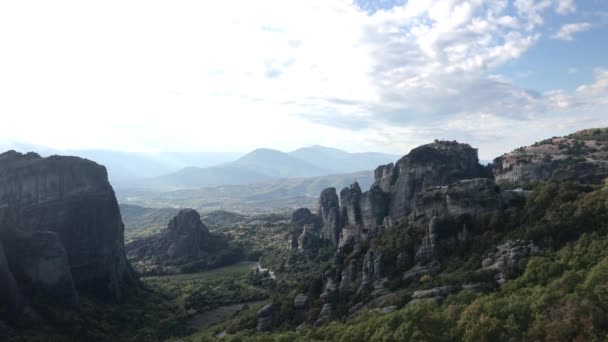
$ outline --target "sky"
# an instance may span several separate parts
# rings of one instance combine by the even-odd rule
[[[608,126],[608,1],[602,0],[443,0],[353,1],[341,0],[127,1],[0,1],[0,145],[23,143],[60,149],[109,149],[127,151],[248,151],[261,146],[285,151],[316,144],[352,151],[376,151],[403,155],[416,146],[438,139],[459,140],[479,149],[480,159],[491,159],[520,146],[585,128]]]

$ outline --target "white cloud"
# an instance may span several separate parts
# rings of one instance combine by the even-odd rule
[[[556,0],[556,12],[562,15],[563,15],[576,12],[576,6],[574,2],[574,0]]]
[[[579,23],[572,23],[563,25],[551,38],[568,41],[573,41],[573,35],[576,33],[588,31],[592,28],[591,24],[587,22],[581,22]]]
[[[521,88],[508,79],[493,74],[494,69],[519,58],[542,37],[538,29],[548,11],[564,14],[576,10],[571,1],[493,0],[421,0],[368,14],[348,0],[278,0],[215,2],[142,0],[95,3],[76,1],[0,2],[0,95],[1,137],[60,148],[108,148],[134,150],[247,150],[257,147],[271,147],[285,150],[311,144],[323,144],[351,150],[381,150],[399,153],[434,138],[452,138],[482,145],[485,156],[504,151],[508,135],[529,133],[532,122],[544,122],[548,110],[558,110],[567,122],[567,110],[587,101],[600,101],[595,97],[560,92],[543,94]],[[535,128],[534,135],[546,132]]]

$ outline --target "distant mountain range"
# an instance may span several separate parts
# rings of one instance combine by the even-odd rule
[[[133,188],[161,189],[168,190],[208,187],[224,185],[237,185],[276,181],[282,179],[314,177],[373,170],[378,165],[396,161],[399,156],[379,153],[349,153],[341,150],[319,146],[312,146],[287,153],[270,149],[257,149],[232,162],[206,168],[190,167],[161,176],[148,179],[132,184]]]
[[[282,179],[314,177],[373,170],[378,165],[396,161],[399,156],[387,154],[370,152],[362,153],[350,153],[337,149],[317,145],[298,149],[290,152],[282,152],[277,150],[262,148],[254,150],[247,154],[236,152],[129,152],[106,150],[61,150],[26,144],[13,143],[6,146],[2,146],[1,150],[13,149],[22,152],[34,151],[43,156],[58,155],[72,155],[92,160],[106,167],[112,184],[116,188],[132,188],[166,190],[186,189],[227,185],[249,184],[263,182],[270,182]]]
[[[33,151],[43,156],[58,155],[71,155],[88,159],[105,166],[108,172],[111,183],[115,186],[126,186],[135,180],[163,175],[188,167],[208,167],[233,161],[242,156],[241,152],[127,152],[108,150],[67,150],[53,149],[29,144],[14,143],[1,147],[1,151],[13,149],[22,153]]]

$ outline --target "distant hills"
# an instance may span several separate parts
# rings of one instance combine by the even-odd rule
[[[367,170],[373,170],[380,165],[396,161],[401,156],[372,152],[350,153],[337,149],[316,145],[314,146],[302,148],[289,152],[289,155],[307,162],[327,170],[331,173],[346,173]]]
[[[224,185],[239,185],[263,182],[270,182],[282,179],[316,177],[373,170],[376,166],[397,160],[398,156],[379,153],[349,153],[341,150],[318,146],[313,146],[286,153],[277,150],[261,148],[253,151],[232,162],[206,168],[196,167],[189,167],[165,175],[144,180],[132,184],[133,188],[164,190],[172,190],[219,186]]]
[[[125,205],[130,204],[151,208],[193,208],[198,210],[202,213],[220,209],[233,211],[246,214],[252,214],[274,212],[289,212],[301,207],[316,208],[319,192],[328,187],[335,187],[339,190],[357,181],[363,188],[370,188],[373,178],[373,170],[344,174],[303,178],[289,178],[250,184],[228,185],[171,191],[144,189],[129,189],[117,188],[116,193],[119,202]],[[145,217],[151,214],[146,212],[136,212],[131,207],[129,212],[122,214],[139,217]],[[127,220],[125,224],[130,227],[131,222]]]
[[[188,167],[208,167],[233,161],[242,156],[241,152],[128,152],[96,149],[82,150],[68,150],[52,149],[34,145],[17,143],[13,143],[1,148],[2,151],[12,149],[23,153],[33,151],[43,156],[58,155],[70,155],[88,159],[105,166],[108,171],[109,177],[113,186],[123,186],[131,184],[134,180],[155,177],[173,172]]]

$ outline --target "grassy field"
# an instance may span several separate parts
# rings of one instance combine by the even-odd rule
[[[243,262],[236,264],[196,273],[188,274],[181,274],[165,276],[154,276],[141,278],[145,283],[152,282],[184,281],[201,280],[212,280],[221,277],[237,277],[245,275],[256,269],[256,262]]]

